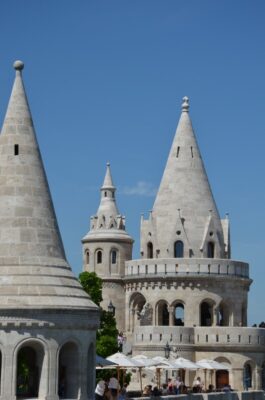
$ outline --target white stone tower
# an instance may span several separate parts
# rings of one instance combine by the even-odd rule
[[[118,329],[124,332],[125,322],[124,308],[125,306],[125,296],[123,278],[125,271],[125,261],[132,259],[132,250],[133,240],[128,234],[125,229],[125,218],[119,212],[116,204],[115,193],[116,189],[113,183],[109,162],[107,168],[105,178],[101,190],[101,199],[97,214],[91,217],[90,230],[86,236],[82,239],[83,247],[83,271],[95,272],[103,281],[103,298],[102,307],[107,310],[110,301],[115,308],[115,315]]]
[[[180,119],[154,205],[148,219],[141,219],[141,259],[126,262],[124,281],[126,288],[126,333],[132,345],[133,354],[144,353],[151,356],[163,354],[167,342],[170,347],[172,357],[182,356],[194,360],[209,358],[225,362],[230,365],[230,370],[216,373],[214,385],[219,387],[228,382],[236,389],[242,389],[245,375],[249,377],[252,388],[261,388],[262,370],[265,377],[265,329],[247,328],[247,309],[248,293],[251,282],[248,264],[230,259],[229,217],[221,220],[214,200],[189,116],[189,100],[184,97]]]
[[[14,65],[16,75],[12,92],[0,137],[0,294],[0,346],[1,368],[1,400],[14,400],[18,398],[36,398],[50,400],[65,398],[88,400],[93,399],[94,385],[95,338],[99,320],[98,309],[86,294],[73,274],[66,260],[63,246],[37,141],[30,111],[22,80],[23,62],[17,61]],[[27,366],[27,375],[21,367],[22,362]]]

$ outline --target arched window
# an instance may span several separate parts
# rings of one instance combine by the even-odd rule
[[[247,363],[246,365],[245,363],[243,374],[243,382],[244,390],[248,391],[247,390],[252,387],[252,370],[251,365]]]
[[[184,256],[184,245],[182,241],[179,240],[175,242],[174,247],[174,257],[177,258],[183,258]]]
[[[215,246],[213,242],[208,242],[207,249],[207,257],[210,258],[214,258],[214,256]]]
[[[168,326],[169,324],[169,317],[168,304],[163,301],[162,301],[158,304],[157,309],[157,324],[161,326]]]
[[[174,320],[174,325],[177,326],[184,326],[184,305],[182,303],[178,303],[175,305]]]
[[[58,383],[58,394],[61,399],[77,399],[79,395],[80,385],[79,379],[80,379],[79,357],[77,345],[71,342],[67,342],[69,343],[64,344],[60,350],[59,357]]]
[[[86,254],[86,264],[89,264],[90,260],[89,257],[90,259],[89,255],[89,251],[87,249]]]
[[[45,378],[45,368],[43,365],[44,355],[44,351],[42,347],[39,343],[31,343],[23,347],[18,351],[17,358],[17,384],[16,390],[18,398],[37,398],[42,397],[43,393],[41,393],[41,386],[43,387],[44,382]]]
[[[99,251],[98,250],[96,255],[97,263],[97,264],[101,264],[102,262],[102,251],[100,250]]]
[[[152,259],[153,257],[153,246],[152,242],[148,242],[147,245],[147,258]]]
[[[116,264],[117,262],[117,252],[116,250],[112,250],[111,253],[111,264]]]
[[[200,314],[201,326],[211,326],[212,324],[212,305],[211,305],[206,302],[202,302],[200,308]]]

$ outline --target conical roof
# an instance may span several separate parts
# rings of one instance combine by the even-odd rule
[[[20,60],[14,63],[16,75],[0,137],[0,249],[0,308],[39,308],[96,308],[75,278],[66,260],[63,246],[43,165],[35,133],[32,119],[21,75],[23,64]]]
[[[193,129],[189,113],[189,102],[187,97],[183,97],[182,111],[161,182],[155,201],[152,215],[153,221],[156,227],[158,246],[161,250],[161,256],[166,254],[166,250],[169,246],[169,242],[174,235],[177,239],[175,230],[180,216],[194,256],[201,256],[200,249],[206,224],[210,213],[218,236],[218,240],[223,242],[222,236],[223,236],[221,223],[219,215],[212,193],[200,152]]]
[[[93,240],[95,241],[103,239],[114,240],[120,240],[129,242],[133,242],[133,240],[127,233],[125,229],[125,218],[119,213],[118,208],[116,203],[115,194],[116,188],[113,182],[111,173],[110,164],[108,161],[104,179],[103,184],[100,190],[101,192],[101,197],[99,206],[96,215],[91,217],[91,223],[90,230],[87,234],[81,241],[84,242]]]

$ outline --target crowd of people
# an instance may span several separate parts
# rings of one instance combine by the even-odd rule
[[[113,375],[108,381],[102,380],[100,380],[97,384],[95,391],[95,400],[126,400],[127,396],[127,383],[124,383],[123,387],[120,387],[120,385],[116,377]]]

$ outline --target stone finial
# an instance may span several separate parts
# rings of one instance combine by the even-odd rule
[[[189,111],[189,99],[186,95],[185,97],[183,97],[182,107],[182,111],[187,112]]]
[[[110,162],[107,162],[106,166],[107,164],[107,167],[110,167]]]
[[[13,65],[14,69],[17,71],[22,71],[24,67],[24,63],[22,61],[18,60],[16,60]]]

